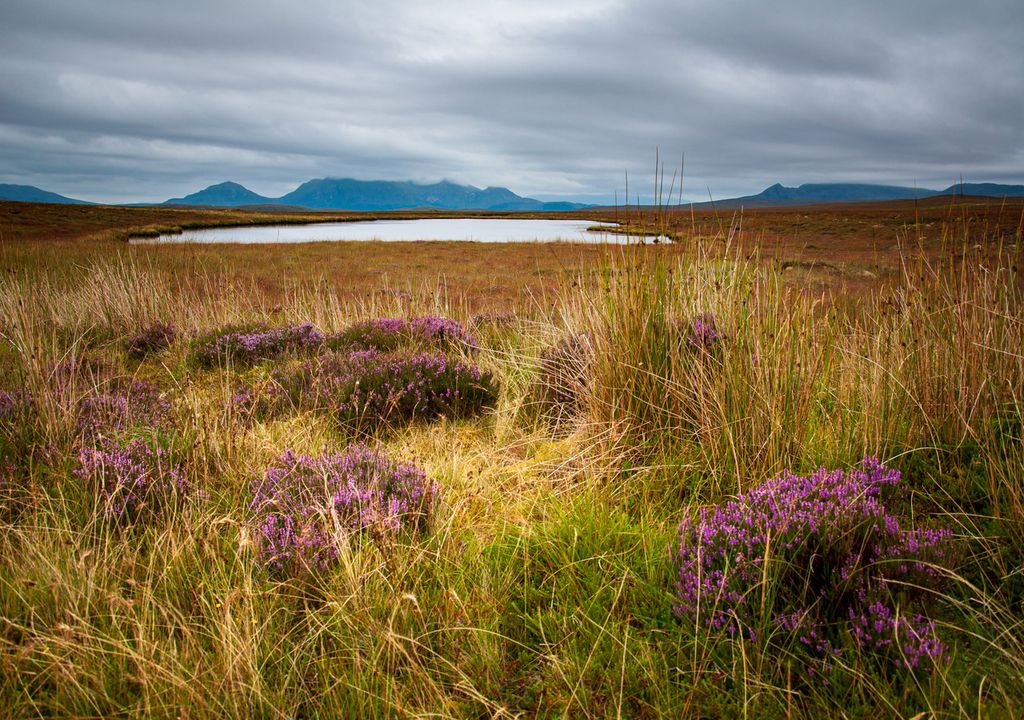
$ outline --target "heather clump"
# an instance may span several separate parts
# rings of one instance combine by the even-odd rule
[[[274,359],[289,354],[300,354],[315,351],[324,345],[325,335],[309,322],[272,328],[260,325],[243,327],[239,326],[229,326],[196,338],[193,342],[191,356],[194,363],[202,367],[213,367],[226,362],[231,362],[238,365],[251,365],[262,361]]]
[[[519,317],[516,312],[507,311],[503,312],[485,312],[474,315],[470,320],[470,326],[474,328],[506,328],[515,324]]]
[[[46,403],[50,403],[63,419],[73,436],[87,438],[116,434],[135,427],[166,429],[171,426],[172,406],[166,393],[152,383],[119,375],[110,365],[88,358],[73,356],[51,367],[42,386],[34,394],[23,388],[0,392],[0,426],[10,430],[27,421],[30,425]]]
[[[276,371],[269,379],[249,384],[239,384],[228,399],[224,402],[223,409],[228,417],[246,422],[255,419],[268,419],[294,408],[291,396],[282,383],[293,376],[296,371]]]
[[[101,513],[107,520],[122,525],[152,519],[168,510],[177,501],[190,493],[191,487],[180,464],[175,463],[166,449],[152,446],[139,438],[124,444],[109,440],[102,441],[98,447],[83,447],[79,453],[79,467],[76,473],[96,493],[101,505]]]
[[[172,413],[171,403],[167,396],[158,386],[145,381],[136,380],[129,382],[113,381],[80,396],[75,406],[75,433],[86,438],[119,433],[131,428],[140,426],[162,429],[170,428]]]
[[[941,659],[946,649],[924,607],[925,590],[941,583],[941,568],[949,563],[949,531],[940,529],[905,530],[889,505],[901,474],[868,457],[859,468],[848,472],[822,469],[807,477],[786,473],[681,523],[675,559],[678,567],[675,613],[700,629],[745,635],[748,639],[786,637],[806,654],[809,671],[828,667],[831,660],[853,650],[850,645],[904,667],[926,666]]]
[[[297,454],[288,449],[259,477],[251,481],[251,520],[260,562],[272,572],[285,575],[328,569],[338,557],[339,544],[364,531],[378,536],[403,531],[426,531],[439,489],[430,482],[423,471],[411,463],[394,461],[383,452],[361,445],[353,445],[340,452],[328,452],[315,456]]]
[[[709,353],[716,349],[725,338],[724,333],[720,330],[712,313],[699,313],[682,326],[687,346],[694,351]]]
[[[456,418],[476,415],[497,401],[497,386],[492,373],[437,353],[387,354],[370,350],[348,353],[335,353],[308,361],[298,368],[274,374],[279,389],[271,404],[273,408],[290,407],[327,410],[343,424],[363,429],[420,419],[429,420],[442,416]]]
[[[541,353],[537,378],[533,391],[533,395],[544,417],[559,422],[581,411],[586,398],[588,383],[588,374],[594,353],[593,346],[589,336],[576,334],[563,339],[554,345],[545,349]]]
[[[399,318],[378,318],[358,322],[327,338],[326,343],[330,350],[355,351],[375,350],[381,352],[390,352],[404,348],[419,347],[447,350],[459,349],[471,351],[477,347],[477,340],[462,324],[454,320],[437,316],[421,316],[409,319]]]
[[[150,355],[165,351],[173,342],[177,333],[174,325],[157,321],[127,339],[126,344],[126,352],[129,358],[136,360],[141,360]]]

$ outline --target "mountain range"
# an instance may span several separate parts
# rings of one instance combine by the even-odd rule
[[[478,188],[446,181],[430,184],[421,184],[408,181],[365,181],[337,178],[322,178],[307,181],[291,192],[277,198],[262,196],[235,182],[223,182],[183,197],[168,200],[161,204],[176,206],[243,207],[267,205],[315,209],[378,211],[424,208],[454,210],[529,211],[574,210],[590,206],[571,202],[546,202],[518,195],[504,187]],[[1024,197],[1024,186],[989,183],[957,183],[943,190],[854,183],[823,183],[786,187],[777,183],[767,188],[759,194],[699,204],[723,207],[765,207],[840,202],[883,201],[953,195],[1000,197]],[[49,192],[32,186],[0,184],[0,200],[73,204],[94,204]]]
[[[307,181],[291,192],[277,199],[261,196],[234,182],[226,182],[211,186],[187,196],[166,201],[164,205],[200,205],[232,207],[268,204],[316,209],[336,209],[378,211],[419,208],[460,210],[477,209],[485,210],[530,211],[569,210],[587,207],[583,204],[564,202],[545,202],[520,196],[503,187],[489,187],[484,189],[443,181],[432,184],[420,184],[407,181],[363,181],[344,178],[324,178]]]
[[[1012,185],[989,183],[956,183],[943,190],[856,183],[834,183],[804,184],[797,187],[787,187],[777,183],[758,194],[700,204],[724,207],[765,207],[843,202],[858,202],[918,199],[941,196],[956,196],[1019,197],[1024,196],[1024,185]]]

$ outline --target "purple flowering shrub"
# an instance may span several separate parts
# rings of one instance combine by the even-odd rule
[[[118,433],[140,426],[167,430],[171,425],[172,406],[166,394],[154,384],[117,375],[111,366],[89,359],[73,357],[56,364],[50,371],[45,391],[70,420],[73,434],[78,437],[90,438]],[[35,416],[37,399],[25,387],[9,391],[0,391],[0,428],[9,433]]]
[[[695,350],[706,352],[710,352],[718,346],[725,338],[724,333],[718,328],[713,314],[708,312],[696,315],[689,322],[686,333],[686,340],[689,347]]]
[[[379,318],[358,322],[339,332],[327,337],[326,344],[330,350],[355,351],[375,350],[381,352],[390,352],[409,347],[421,347],[442,350],[462,349],[472,351],[477,347],[477,340],[457,321],[436,316],[422,316],[410,319],[398,318]]]
[[[15,462],[10,459],[0,458],[0,522],[9,522],[18,518],[22,512],[32,504],[34,489],[30,481],[25,478]]]
[[[175,326],[158,321],[128,338],[126,344],[126,352],[129,357],[136,360],[141,360],[150,355],[164,351],[172,344],[176,336]]]
[[[142,426],[167,430],[171,425],[172,408],[169,399],[158,387],[149,382],[138,380],[123,382],[114,380],[101,387],[95,388],[77,399],[75,414],[75,431],[77,435],[88,438],[119,433],[134,427]]]
[[[94,489],[102,504],[102,513],[108,520],[120,524],[128,524],[142,520],[151,519],[164,512],[177,500],[189,494],[191,488],[180,465],[174,462],[165,449],[152,446],[139,438],[124,444],[108,440],[95,447],[83,447],[79,454],[80,465],[75,474]]]
[[[116,374],[112,367],[94,360],[72,357],[56,366],[51,374],[50,385],[58,401],[74,417],[74,431],[77,436],[89,438],[119,433],[131,428],[141,426],[163,429],[170,427],[172,407],[167,396],[154,384],[140,380],[131,380]]]
[[[950,531],[939,529],[904,530],[886,503],[900,481],[900,473],[869,457],[854,471],[821,469],[807,477],[784,473],[719,506],[702,510],[697,518],[689,518],[680,525],[675,613],[703,629],[746,634],[750,639],[783,633],[804,648],[810,659],[809,672],[816,666],[828,667],[830,659],[843,654],[848,640],[862,650],[886,654],[886,660],[911,668],[940,660],[947,648],[937,635],[935,624],[918,608],[926,590],[941,583],[941,567],[948,563]]]
[[[410,463],[393,461],[385,454],[362,445],[352,445],[342,452],[328,452],[318,456],[300,455],[286,449],[278,460],[250,483],[252,522],[259,561],[273,572],[286,575],[326,569],[338,558],[338,544],[352,534],[367,531],[377,534],[393,533],[405,530],[419,532],[426,531],[438,491],[421,469]]]
[[[223,410],[228,419],[245,423],[255,419],[267,419],[282,415],[288,411],[297,409],[282,382],[299,372],[298,370],[286,371],[277,370],[271,378],[248,384],[239,384],[230,397],[225,401]]]
[[[454,418],[476,415],[497,401],[497,386],[491,373],[436,353],[385,354],[370,350],[348,353],[335,353],[306,361],[300,367],[276,372],[273,377],[277,387],[271,392],[253,402],[252,407],[267,416],[289,408],[320,409],[332,413],[342,424],[359,428],[369,428],[421,419],[427,420],[443,416]]]
[[[675,337],[678,345],[683,352],[693,355],[702,356],[714,355],[721,347],[726,338],[725,334],[720,328],[713,313],[709,312],[701,312],[687,319],[678,318],[669,322],[669,326]]]
[[[240,365],[250,365],[266,360],[270,360],[289,354],[298,354],[315,351],[324,345],[325,335],[309,322],[272,328],[263,325],[245,326],[229,326],[198,337],[192,343],[191,360],[200,367],[214,367],[227,361]]]

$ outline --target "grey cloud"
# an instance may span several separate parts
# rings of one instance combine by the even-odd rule
[[[160,200],[229,178],[273,195],[311,177],[327,175],[498,184],[532,195],[612,196],[627,168],[641,193],[650,182],[655,146],[670,160],[687,152],[687,185],[698,199],[706,186],[718,197],[756,191],[768,183],[849,180],[946,185],[961,174],[975,180],[1024,181],[1024,52],[1015,34],[1024,26],[1024,6],[1014,0],[967,5],[954,2],[728,2],[706,3],[653,0],[630,2],[435,2],[421,5],[394,1],[282,3],[112,0],[6,3],[0,39],[0,182],[24,182],[92,200]]]

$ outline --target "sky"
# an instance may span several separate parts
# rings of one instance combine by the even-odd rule
[[[281,196],[309,178],[330,177],[504,186],[524,196],[610,203],[630,179],[630,196],[650,194],[657,153],[665,161],[665,193],[685,154],[683,199],[702,200],[755,193],[776,182],[866,182],[944,188],[958,180],[1024,183],[1024,3],[1019,0],[752,1],[620,0],[325,0],[266,2],[259,0],[0,0],[0,183],[29,184],[76,198],[102,202],[157,202],[230,179],[267,196]]]

